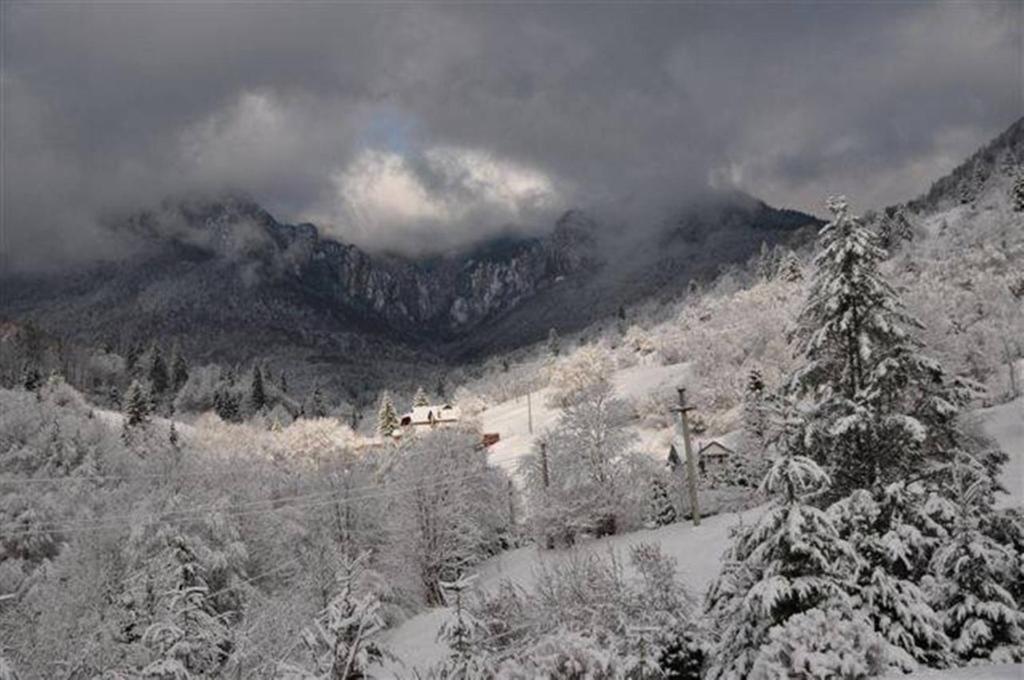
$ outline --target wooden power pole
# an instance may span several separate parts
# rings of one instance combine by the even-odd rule
[[[697,464],[691,445],[688,418],[688,412],[694,408],[686,405],[685,388],[678,388],[678,406],[671,410],[679,414],[680,428],[684,444],[687,474],[687,486],[691,512],[694,526],[700,526],[700,515],[697,482]]]
[[[532,401],[530,391],[527,394],[528,418],[528,430],[529,434],[533,435],[532,407]]]
[[[542,468],[542,481],[545,489],[549,488],[549,479],[548,460],[546,450],[546,443],[542,441],[540,444],[540,449]]]

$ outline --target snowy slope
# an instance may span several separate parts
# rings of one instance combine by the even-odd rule
[[[937,671],[924,671],[920,673],[914,673],[909,676],[910,680],[1024,680],[1024,664],[1001,664],[999,665],[979,666]],[[895,680],[908,677],[904,674],[886,676],[888,680]]]
[[[979,411],[983,421],[985,430],[1010,457],[1003,471],[1002,482],[1009,495],[1001,497],[1002,504],[1006,506],[1017,506],[1024,505],[1024,396],[1012,402]]]
[[[729,529],[741,521],[751,522],[757,511],[752,510],[745,513],[714,516],[703,520],[699,528],[689,523],[678,523],[665,527],[595,540],[575,549],[589,552],[614,550],[624,557],[631,545],[646,542],[659,543],[665,553],[676,558],[679,579],[686,584],[695,598],[700,598],[719,572],[721,556],[727,545]],[[446,608],[435,608],[415,616],[384,636],[384,640],[391,650],[408,665],[405,669],[392,665],[387,670],[396,677],[409,676],[411,667],[424,668],[441,660],[445,652],[444,648],[436,643],[437,630],[449,612]],[[479,567],[478,589],[490,590],[507,580],[528,588],[533,584],[538,564],[555,563],[569,558],[573,554],[570,550],[540,551],[533,545],[498,555]]]
[[[548,406],[549,387],[531,393],[529,400],[525,396],[501,403],[482,412],[480,418],[483,431],[501,434],[501,440],[490,448],[490,460],[495,464],[509,470],[514,470],[519,457],[530,451],[537,435],[554,426],[561,411]],[[617,371],[612,380],[616,396],[621,399],[630,400],[684,385],[690,374],[690,365],[685,363],[660,366],[636,366]],[[532,407],[532,417],[533,433],[531,434],[528,407]]]
[[[658,542],[664,552],[677,560],[679,576],[695,598],[702,596],[720,570],[720,559],[728,544],[729,529],[740,522],[751,522],[758,511],[754,509],[745,512],[705,518],[699,528],[683,522],[664,527],[596,540],[575,549],[590,551],[615,550],[625,554],[629,546],[642,542]],[[412,667],[423,669],[440,660],[446,651],[436,641],[437,630],[449,612],[444,608],[435,608],[411,618],[384,636],[385,642],[408,666],[391,665],[385,677],[410,677]],[[985,429],[1010,456],[1003,478],[1010,495],[1005,504],[1024,505],[1024,402],[1023,398],[1010,403],[979,411]],[[540,551],[531,545],[496,556],[479,566],[479,588],[492,589],[506,579],[528,588],[532,585],[539,563],[568,559],[570,551]],[[532,441],[526,430],[525,396],[521,403],[505,402],[485,412],[487,431],[501,431],[508,455],[526,451]],[[638,367],[617,373],[615,383],[618,394],[636,396],[667,385],[673,386],[686,377],[687,365],[679,364],[665,367]],[[923,680],[1024,680],[1024,665],[969,668],[912,675]],[[533,394],[535,432],[539,430],[538,422],[550,426],[557,417],[557,412],[544,407],[543,390]],[[503,427],[509,427],[514,434],[506,441]]]

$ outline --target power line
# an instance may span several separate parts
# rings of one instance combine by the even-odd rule
[[[448,486],[494,475],[498,470],[486,469],[471,473],[449,477],[432,484],[413,483],[388,487],[378,490],[380,486],[362,487],[366,489],[374,489],[373,493],[351,496],[353,489],[346,489],[251,501],[233,509],[225,509],[219,506],[210,506],[190,511],[165,512],[147,520],[142,520],[143,525],[161,521],[179,521],[203,516],[213,512],[233,517],[274,513],[284,510],[320,507],[340,501],[349,502],[379,498],[385,498],[412,492]],[[62,531],[73,533],[83,533],[116,529],[124,526],[127,521],[139,520],[139,513],[132,514],[110,515],[97,520],[43,522],[37,527],[1,530],[0,536],[8,537]],[[253,507],[281,503],[287,501],[293,502],[275,507]]]

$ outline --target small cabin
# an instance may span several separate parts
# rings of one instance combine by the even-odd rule
[[[415,430],[433,428],[452,425],[458,423],[462,417],[459,408],[449,404],[436,405],[414,406],[412,410],[400,418],[400,425],[404,428],[411,428]]]
[[[735,453],[731,448],[716,440],[711,440],[706,442],[701,443],[698,450],[698,458],[699,470],[702,475],[711,474],[724,470]]]

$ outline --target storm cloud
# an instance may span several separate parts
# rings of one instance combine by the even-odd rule
[[[862,210],[909,199],[1022,114],[1022,6],[1014,3],[459,4],[21,3],[3,3],[3,225],[8,266],[27,268],[123,254],[127,244],[98,225],[109,215],[152,205],[167,196],[235,190],[248,193],[283,221],[313,221],[330,235],[371,248],[415,254],[455,248],[508,230],[540,234],[568,206],[611,211],[632,226],[710,185],[739,188],[777,205],[820,213],[825,195],[841,190]]]

